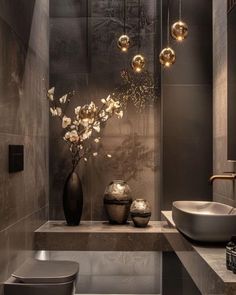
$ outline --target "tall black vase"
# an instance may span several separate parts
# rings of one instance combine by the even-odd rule
[[[83,206],[83,195],[82,184],[80,179],[78,175],[75,171],[72,171],[69,175],[65,183],[63,195],[63,206],[65,218],[69,226],[74,226],[79,225],[81,218]]]

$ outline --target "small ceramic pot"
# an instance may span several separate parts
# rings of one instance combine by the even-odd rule
[[[104,203],[105,211],[106,211],[109,222],[113,224],[125,224],[127,221],[129,214],[132,201],[131,192],[130,188],[126,182],[122,180],[113,180],[108,186],[105,191],[104,198]]]
[[[231,269],[235,275],[236,273],[236,247],[234,247],[231,251]]]
[[[151,208],[149,202],[143,199],[137,199],[133,201],[133,202],[130,209],[131,217],[135,226],[138,227],[145,227],[147,226],[151,216]]]

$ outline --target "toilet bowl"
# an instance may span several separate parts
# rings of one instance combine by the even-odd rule
[[[79,264],[75,262],[67,261],[42,261],[34,259],[29,259],[18,269],[14,272],[10,278],[4,283],[4,295],[17,295],[15,294],[24,295],[74,295],[75,285],[79,269]]]

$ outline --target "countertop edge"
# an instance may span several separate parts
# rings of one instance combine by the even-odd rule
[[[225,247],[217,245],[212,247],[212,244],[199,244],[188,239],[179,232],[175,236],[175,240],[168,239],[173,249],[192,278],[198,287],[204,294],[207,292],[218,292],[215,294],[236,294],[236,276],[226,268],[225,257]],[[176,227],[172,218],[172,211],[162,211],[162,219],[167,221],[174,229]],[[175,249],[175,245],[179,244],[186,245],[186,251],[181,251]]]

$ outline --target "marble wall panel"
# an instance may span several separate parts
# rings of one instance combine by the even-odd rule
[[[24,217],[8,227],[0,231],[1,250],[0,261],[0,294],[3,295],[2,285],[6,279],[8,279],[12,272],[13,272],[28,258],[34,256],[34,231],[43,223],[48,219],[48,206],[42,208],[39,210],[34,212],[30,215]]]
[[[220,174],[224,172],[230,172],[235,171],[235,165],[233,162],[227,161],[227,0],[214,0],[213,3],[213,170],[214,174]],[[215,180],[213,188],[213,200],[221,202],[235,207],[236,203],[234,183],[230,181]]]
[[[21,40],[26,49],[27,49],[30,36],[34,10],[37,1],[33,0],[27,1],[29,0],[21,0],[17,1],[11,0],[2,0],[0,3],[0,13],[1,19],[5,21],[8,25],[9,24],[12,29],[15,33]],[[47,0],[42,0],[43,5],[47,4]],[[24,21],[22,21],[22,17],[24,17]]]
[[[0,286],[20,264],[33,254],[34,230],[48,219],[48,169],[49,165],[48,154],[48,107],[45,95],[45,88],[48,82],[48,61],[49,5],[48,0],[10,1],[0,0],[0,36],[2,45],[0,51],[0,111],[1,115],[0,134],[0,239],[1,248],[0,259]],[[9,174],[8,169],[8,144],[24,144],[24,171]],[[2,287],[0,293],[2,294]]]

